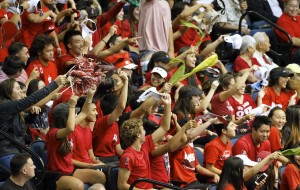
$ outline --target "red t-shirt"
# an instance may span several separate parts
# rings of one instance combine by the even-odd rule
[[[39,60],[33,60],[28,66],[26,70],[27,75],[30,76],[31,73],[34,68],[36,67],[40,73],[40,77],[39,78],[43,81],[44,81],[47,86],[48,84],[56,79],[58,75],[58,72],[55,63],[51,61],[49,61],[47,66],[43,65]]]
[[[218,96],[221,94],[215,94],[212,99],[211,102],[211,109],[212,113],[219,115],[232,115],[233,113],[233,109],[231,105],[228,100],[226,100],[223,102],[220,101],[220,97]]]
[[[292,17],[285,13],[283,13],[281,17],[278,20],[276,24],[285,30],[291,37],[291,38],[295,37],[300,38],[300,16],[296,16],[294,20]],[[277,30],[275,30],[276,34],[281,42],[287,42],[288,40],[287,36],[284,35],[284,33],[280,32]]]
[[[20,15],[22,24],[19,35],[18,36],[19,41],[25,43],[28,47],[29,50],[34,39],[37,35],[42,34],[44,33],[43,24],[43,22],[51,20],[51,18],[49,17],[45,19],[40,23],[36,23],[30,22],[28,18],[30,13],[27,12],[27,10],[24,10],[23,14]],[[44,13],[50,11],[48,7],[44,6],[42,6],[42,10]],[[34,13],[31,14],[41,14],[38,12]]]
[[[75,63],[74,59],[76,58],[72,55],[68,53],[67,54],[60,57],[58,62],[57,65],[58,72],[61,76],[62,75],[66,73],[66,69],[65,64],[67,61],[73,61]]]
[[[222,190],[236,190],[233,185],[228,183],[228,184],[225,185]],[[243,186],[243,190],[247,190],[246,186],[244,184]]]
[[[280,132],[278,128],[274,126],[272,126],[270,130],[270,135],[268,140],[270,141],[271,147],[271,151],[273,152],[279,150],[281,150],[282,149],[281,142]]]
[[[266,151],[271,152],[271,146],[269,140],[268,140],[261,142],[259,147],[255,145],[252,138],[252,134],[251,133],[244,136],[239,138],[239,139],[235,144],[232,149],[233,155],[243,154],[247,155],[247,156],[250,160],[255,161],[257,160],[257,154],[262,151]]]
[[[235,61],[233,65],[233,70],[236,72],[238,72],[245,69],[250,68],[250,67],[246,61],[239,56],[238,56]],[[260,67],[261,66],[256,59],[252,59],[252,65],[256,65]]]
[[[169,183],[170,177],[170,166],[168,153],[165,154],[161,156],[151,156],[150,154],[150,162],[152,179],[162,182],[167,183]]]
[[[262,100],[262,103],[267,105],[272,106],[273,102],[275,104],[281,104],[283,109],[286,110],[287,107],[289,103],[290,97],[294,95],[295,93],[295,91],[294,90],[290,91],[281,91],[279,96],[277,95],[273,89],[273,88],[268,86],[268,87],[265,88],[266,93],[265,94]]]
[[[240,119],[244,116],[250,114],[250,113],[252,110],[252,109],[256,108],[256,105],[251,96],[252,95],[246,94],[244,94],[243,97],[243,102],[241,103],[238,102],[233,96],[228,99],[228,100],[231,105],[233,109],[233,113],[235,116],[235,120],[239,120]]]
[[[110,126],[108,126],[107,122],[109,114],[104,116],[98,117],[93,131],[93,144],[94,154],[99,157],[103,157],[116,156],[116,151],[115,149],[116,145],[120,144],[119,133],[119,127],[117,123],[115,122]]]
[[[84,128],[78,124],[78,125],[75,126],[75,129],[73,133],[74,137],[74,141],[73,156],[72,154],[73,159],[86,163],[93,163],[89,155],[88,150],[92,149],[92,134],[91,130],[89,126],[87,126]]]
[[[152,178],[151,176],[151,172],[149,156],[150,152],[154,149],[154,145],[151,134],[145,137],[145,141],[142,145],[141,151],[138,151],[132,148],[131,146],[125,149],[124,152],[121,157],[119,167],[121,168],[125,168],[131,171],[130,175],[128,179],[128,184],[131,184],[136,180],[140,178]],[[148,189],[152,188],[152,184],[143,182],[136,184],[136,188]]]
[[[197,158],[196,160],[196,155],[193,148],[190,144],[187,144],[183,149],[170,153],[170,165],[172,169],[171,170],[171,180],[177,180],[187,182],[188,184],[192,182],[197,180],[195,173],[195,169],[199,164]]]
[[[176,54],[181,48],[186,47],[195,46],[200,39],[200,38],[199,34],[198,34],[196,29],[192,28],[188,28],[185,33],[182,34],[179,38],[174,41],[174,47]],[[180,31],[180,28],[179,29]]]
[[[214,165],[214,167],[220,170],[222,170],[225,160],[231,156],[232,156],[232,145],[230,141],[229,140],[227,144],[225,144],[221,141],[220,137],[217,137],[205,145],[204,154],[204,164],[210,164]]]
[[[300,183],[300,171],[296,166],[292,164],[288,164],[285,169],[281,177],[281,179],[280,190],[296,190],[297,187]]]
[[[48,163],[47,170],[55,172],[59,172],[67,174],[71,174],[74,170],[74,166],[72,162],[72,152],[71,152],[64,156],[60,155],[58,152],[59,147],[61,143],[61,140],[56,138],[56,135],[59,130],[58,128],[51,128],[47,134],[47,157]],[[70,143],[72,150],[73,148],[74,137],[73,134],[70,134],[67,138],[69,143]]]

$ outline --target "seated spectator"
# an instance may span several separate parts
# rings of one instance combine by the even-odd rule
[[[261,66],[269,68],[268,69],[268,71],[270,71],[274,68],[279,66],[275,63],[273,61],[266,53],[270,50],[271,43],[270,45],[270,40],[266,33],[262,32],[256,32],[253,37],[256,41],[256,51],[254,52],[253,59],[257,59],[256,60]]]
[[[163,92],[168,93],[171,91],[171,85],[167,83],[166,84],[166,79],[168,74],[166,70],[164,68],[160,67],[154,67],[151,72],[151,76],[149,81],[147,82],[142,86],[141,86],[139,90],[146,90],[152,87],[154,87],[158,90],[162,90]]]
[[[269,140],[268,141],[270,131],[271,121],[270,119],[265,116],[256,116],[254,120],[252,126],[252,133],[246,135],[242,137],[237,141],[233,147],[233,155],[243,154],[248,156],[247,157],[251,160],[256,162],[257,154],[261,151],[267,151],[271,152],[271,148]]]
[[[122,156],[123,150],[120,144],[119,131],[119,127],[117,123],[116,123],[123,112],[126,106],[128,91],[128,80],[127,76],[124,72],[120,72],[119,75],[123,83],[124,83],[122,87],[120,96],[110,93],[103,96],[101,100],[100,105],[102,112],[103,116],[98,117],[93,131],[93,137],[92,143],[95,156],[101,161],[108,164],[119,161],[118,157]]]
[[[300,121],[300,106],[298,105],[291,105],[293,106],[288,106],[286,110],[286,120],[287,122],[282,131],[282,142],[284,149],[289,149],[295,145],[300,143],[299,136],[300,131],[298,126],[299,126],[298,122]]]
[[[289,78],[293,76],[294,74],[286,69],[281,67],[278,67],[271,70],[270,74],[268,87],[264,88],[266,92],[262,100],[262,103],[268,105],[268,106],[279,105],[284,109],[285,111],[288,105],[293,105],[295,104],[297,99],[296,98],[297,94],[294,90],[288,91],[284,90],[286,89]]]
[[[35,168],[36,168],[33,162],[33,161],[28,153],[21,153],[15,155],[10,162],[11,174],[11,176],[0,186],[0,190],[11,190],[15,189],[30,190],[35,190],[35,187],[31,184],[30,179],[34,177],[35,175]]]
[[[212,172],[218,175],[221,175],[222,170],[225,160],[231,156],[232,156],[232,145],[230,139],[231,138],[235,137],[236,133],[235,131],[236,129],[236,124],[234,124],[231,120],[230,116],[226,117],[227,122],[230,122],[227,124],[222,123],[220,124],[215,124],[214,126],[216,131],[218,135],[218,137],[214,139],[205,145],[204,152],[204,164],[207,169]]]
[[[254,38],[248,35],[246,35],[242,37],[242,45],[240,49],[240,54],[236,59],[233,65],[233,70],[236,72],[243,74],[246,70],[247,69],[252,67],[253,66],[254,66],[254,70],[257,70],[261,65],[256,61],[258,60],[253,59],[253,56],[256,49],[256,42]],[[248,77],[247,80],[247,82],[253,83],[259,80],[254,76],[255,75],[251,72]]]
[[[28,60],[30,56],[29,57],[29,52],[28,47],[24,44],[20,42],[14,42],[8,47],[8,51],[9,55],[14,55],[19,57],[25,64],[26,65]],[[27,75],[27,74],[24,68],[22,71],[22,73],[16,80],[21,82],[27,85],[28,87],[29,82],[34,79],[35,79],[39,76],[39,72],[36,70],[32,70],[34,71],[29,74],[31,75]]]
[[[256,116],[252,124],[252,133],[250,133],[242,137],[240,137],[233,147],[233,155],[243,154],[247,156],[250,160],[255,161],[257,160],[257,156],[259,152],[264,151],[266,151],[271,152],[271,148],[270,141],[268,140],[270,132],[271,122],[271,121],[268,117],[264,116]],[[288,161],[287,160],[283,155],[278,158],[281,162],[285,163]]]
[[[30,75],[31,72],[36,68],[39,72],[40,74],[39,79],[40,79],[45,82],[46,86],[47,85],[53,80],[57,77],[58,73],[57,68],[55,62],[53,62],[54,58],[54,48],[55,42],[53,38],[49,36],[45,35],[40,35],[35,38],[34,39],[30,49],[31,58],[32,62],[31,61],[26,69],[27,74]]]
[[[292,40],[293,47],[292,52],[292,61],[299,64],[300,62],[300,48],[299,50],[300,44],[300,35],[298,31],[299,31],[300,27],[300,16],[298,16],[299,8],[299,4],[297,0],[287,0],[286,2],[285,0],[285,5],[284,12],[278,20],[276,24],[286,31],[291,36]],[[280,40],[280,41],[287,42],[288,38],[282,33],[277,30],[275,30],[276,33]]]
[[[278,107],[274,107],[269,113],[268,117],[271,119],[272,123],[269,139],[271,146],[271,151],[273,152],[279,150],[280,150],[283,148],[281,139],[282,135],[281,132],[286,122],[286,116],[285,112],[282,108]]]
[[[251,72],[253,71],[253,67],[249,68],[251,69],[245,69],[245,71],[241,78],[236,83],[233,76],[233,75],[229,73],[224,74],[219,77],[219,82],[220,84],[216,90],[216,92],[212,98],[211,103],[211,109],[212,113],[214,113],[218,115],[233,115],[233,109],[228,100],[231,96],[235,94],[244,84],[250,73]]]
[[[288,87],[289,89],[293,89],[296,90],[297,94],[300,94],[300,67],[299,65],[295,63],[292,63],[288,65],[284,68],[291,70],[294,74],[294,76],[290,78],[290,80],[288,82]]]
[[[25,63],[18,57],[14,55],[10,55],[6,57],[2,65],[2,67],[0,71],[0,83],[7,79],[9,79],[13,78],[17,80],[22,74],[25,66]]]
[[[118,179],[118,188],[122,190],[125,189],[129,189],[129,187],[136,179],[141,178],[151,178],[151,172],[149,156],[150,152],[154,149],[154,143],[160,140],[169,129],[170,128],[171,110],[171,99],[169,95],[165,95],[161,97],[161,99],[165,107],[164,118],[167,122],[162,122],[162,125],[153,133],[145,137],[145,132],[142,120],[138,119],[130,119],[124,122],[121,129],[121,137],[128,146],[124,151],[121,157],[120,164]],[[151,184],[142,182],[144,183],[140,183],[135,187],[146,189],[152,188]]]
[[[250,94],[245,94],[245,92],[246,84],[245,84],[241,86],[241,87],[233,96],[228,99],[233,109],[233,117],[232,119],[235,124],[239,125],[244,123],[249,120],[251,120],[253,119],[255,115],[251,114],[252,109],[256,108],[256,104],[253,100]],[[235,82],[240,81],[242,76],[239,73],[235,78]]]
[[[68,103],[63,103],[56,105],[53,111],[54,123],[54,127],[50,129],[47,135],[47,155],[48,165],[47,169],[53,172],[57,172],[61,173],[56,180],[56,189],[83,189],[84,183],[88,183],[92,185],[96,183],[100,183],[104,184],[106,180],[104,173],[99,170],[85,169],[75,169],[72,160],[72,152],[74,148],[74,142],[75,138],[74,135],[75,125],[87,117],[87,102],[82,109],[81,113],[75,118],[76,111],[75,107],[77,102],[78,97],[73,95],[70,99]]]
[[[5,132],[13,138],[23,144],[25,144],[25,133],[23,120],[20,113],[44,98],[53,91],[60,85],[64,85],[66,80],[65,76],[59,76],[47,86],[41,89],[29,96],[24,98],[21,97],[22,92],[18,83],[13,79],[8,79],[0,83],[0,125],[0,129]],[[0,137],[0,156],[2,157],[9,154],[13,154],[20,153],[21,150],[17,147],[11,142],[4,137]]]
[[[189,130],[180,130],[182,134],[187,136],[183,142],[181,148],[171,153],[170,152],[171,180],[187,182],[187,185],[183,184],[180,186],[189,189],[206,189],[208,185],[206,184],[201,184],[197,179],[195,173],[199,173],[203,175],[212,178],[213,183],[218,183],[219,179],[218,175],[208,170],[199,164],[195,153],[192,141],[194,139],[198,136],[209,126],[215,123],[218,120],[215,118],[209,120],[201,125],[196,125],[196,127]]]
[[[270,20],[275,24],[278,19],[279,14],[273,14],[272,10],[268,1],[254,0],[252,1],[247,1],[248,6],[247,10],[250,11],[254,11],[265,17]],[[254,15],[250,15],[250,20],[254,28],[259,28],[257,29],[268,27],[269,25],[263,20],[261,20],[261,18]],[[280,1],[279,1],[280,3],[282,2]],[[274,4],[271,5],[274,6]],[[279,6],[278,8],[280,8]]]
[[[291,189],[295,189],[299,186],[300,182],[300,161],[300,156],[298,155],[290,155],[292,156],[288,156],[289,160],[289,162],[286,167],[281,177],[280,190]],[[300,144],[296,144],[291,147],[292,148],[298,148]]]

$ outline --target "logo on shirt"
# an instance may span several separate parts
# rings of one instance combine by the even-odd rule
[[[230,152],[231,151],[227,150],[222,153],[224,154],[220,156],[220,160],[225,160],[230,157]]]
[[[113,140],[114,142],[118,142],[118,136],[115,134],[114,133]]]
[[[184,159],[182,163],[183,167],[190,170],[195,170],[195,154],[193,153],[188,153],[188,155],[185,151],[184,154]]]
[[[129,159],[131,158],[126,157],[125,160],[124,164],[127,166],[129,165]]]

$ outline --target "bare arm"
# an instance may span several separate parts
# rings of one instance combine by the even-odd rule
[[[219,83],[217,80],[213,82],[211,86],[211,88],[206,97],[202,100],[198,111],[200,111],[198,112],[202,111],[206,110],[209,105],[214,94],[219,84]]]
[[[107,121],[107,125],[109,126],[114,123],[113,122],[117,121],[117,120],[122,114],[126,106],[128,91],[128,79],[126,73],[120,70],[118,74],[119,74],[120,78],[123,80],[124,84],[122,88],[122,89],[117,106],[116,107],[113,111],[108,117]]]
[[[118,179],[118,189],[121,190],[128,190],[130,186],[127,181],[128,181],[131,171],[125,168],[119,168]],[[139,190],[139,188],[133,188],[133,190]]]
[[[32,13],[31,12],[28,16],[28,20],[33,23],[41,23],[43,20],[52,15],[56,15],[51,11],[48,11],[42,14],[44,15],[40,16],[40,14]]]
[[[75,126],[75,108],[77,101],[79,97],[77,96],[72,95],[69,101],[69,113],[66,125],[66,128],[61,129],[56,133],[56,137],[57,139],[61,139],[67,137],[70,133],[74,132]]]

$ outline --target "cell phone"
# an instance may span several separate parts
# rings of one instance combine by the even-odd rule
[[[255,182],[256,185],[259,185],[261,181],[267,178],[269,176],[265,173],[263,173],[263,174],[259,176],[257,180]]]

